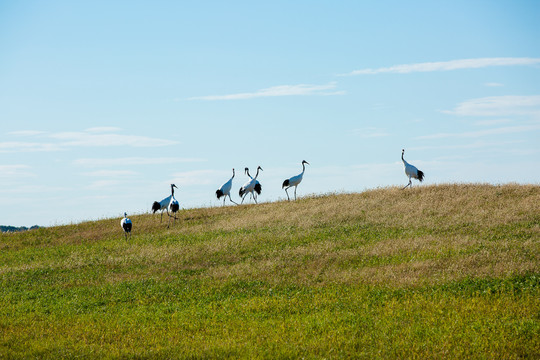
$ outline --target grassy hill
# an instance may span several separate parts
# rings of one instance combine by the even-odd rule
[[[0,358],[271,358],[540,358],[540,185],[438,185],[402,190],[395,188],[378,189],[356,194],[336,194],[308,197],[296,201],[180,211],[180,220],[168,230],[156,215],[131,216],[134,223],[133,237],[126,241],[119,224],[120,218],[0,235]]]

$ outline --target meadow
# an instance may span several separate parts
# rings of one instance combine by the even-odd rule
[[[166,216],[146,214],[130,216],[134,224],[132,238],[125,240],[118,218],[0,235],[0,359],[22,358],[201,359],[215,358],[400,359],[461,358],[496,359],[540,359],[540,185],[443,184],[409,189],[385,188],[356,193],[307,196],[296,201],[182,210],[178,221],[168,229]]]

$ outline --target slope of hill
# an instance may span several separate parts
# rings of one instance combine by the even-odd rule
[[[0,235],[0,358],[21,357],[57,358],[61,357],[236,358],[447,358],[466,357],[493,358],[537,358],[540,354],[540,185],[466,185],[421,186],[405,191],[395,188],[378,189],[356,194],[333,194],[303,198],[297,201],[186,210],[169,230],[155,215],[131,216],[134,226],[132,238],[126,241],[119,224],[120,218]]]

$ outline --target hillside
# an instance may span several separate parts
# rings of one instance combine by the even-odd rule
[[[126,241],[119,224],[120,218],[0,235],[0,358],[21,357],[57,358],[61,357],[236,358],[439,358],[443,357],[530,358],[540,357],[540,185],[457,185],[419,186],[405,191],[395,188],[378,189],[356,194],[332,194],[302,198],[297,201],[197,209],[180,211],[179,220],[169,230],[157,215],[145,214],[131,217],[134,224],[133,236]]]

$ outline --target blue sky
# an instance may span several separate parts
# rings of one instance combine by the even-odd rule
[[[264,168],[259,178],[263,188],[261,202],[287,198],[280,186],[284,179],[299,173],[304,159],[310,162],[297,194],[302,195],[344,191],[349,192],[408,183],[400,158],[402,148],[406,148],[406,159],[426,173],[425,184],[455,182],[540,183],[540,26],[540,3],[536,1],[377,1],[282,1],[264,2],[236,1],[1,1],[0,14],[0,224],[22,226],[63,224],[150,211],[151,203],[169,195],[169,183],[178,185],[176,196],[183,208],[220,205],[214,191],[230,177],[234,166],[233,199],[246,179],[242,168]]]

